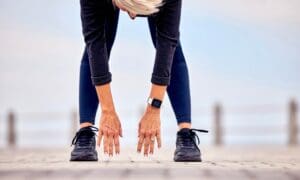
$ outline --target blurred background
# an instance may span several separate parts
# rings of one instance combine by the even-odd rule
[[[193,128],[210,129],[210,134],[200,134],[202,145],[220,144],[231,145],[276,145],[297,144],[299,137],[299,114],[297,105],[300,101],[300,1],[296,0],[185,0],[183,4],[181,27],[181,40],[189,68],[192,100],[192,112]],[[80,61],[84,47],[81,29],[79,1],[67,0],[28,0],[24,1],[14,0],[0,0],[0,147],[16,146],[21,148],[32,147],[44,148],[55,147],[69,147],[78,123],[78,89]],[[122,122],[124,135],[121,144],[126,145],[134,145],[137,140],[137,125],[148,96],[155,51],[152,45],[146,18],[130,19],[126,13],[121,13],[118,32],[110,61],[113,78],[112,87],[116,108]],[[162,132],[164,145],[173,147],[175,142],[176,120],[166,95],[162,113]],[[96,125],[98,125],[98,114]]]

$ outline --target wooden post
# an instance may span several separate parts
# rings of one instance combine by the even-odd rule
[[[295,99],[292,99],[289,104],[289,117],[288,134],[288,144],[291,145],[297,145],[298,142],[297,141],[298,130],[297,119],[297,104]]]
[[[14,148],[16,145],[16,117],[14,113],[12,112],[14,111],[10,111],[8,114],[7,121],[7,143],[9,148]]]
[[[221,120],[222,122],[222,106],[218,103],[216,104],[215,104],[213,109],[214,115],[214,144],[218,146],[223,144],[223,140],[222,136],[223,136],[222,124]]]
[[[71,124],[70,122],[71,128],[70,126],[71,130],[70,132],[71,140],[75,135],[76,133],[78,128],[78,124],[79,122],[78,117],[77,110],[72,110],[71,113]]]

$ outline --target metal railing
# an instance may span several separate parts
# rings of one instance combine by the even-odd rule
[[[288,139],[286,144],[291,145],[297,145],[298,143],[298,135],[299,131],[298,120],[298,105],[296,100],[292,99],[288,104],[287,112],[288,116],[287,120],[286,120],[288,125],[287,128],[287,135]],[[226,109],[219,103],[218,103],[214,105],[213,110],[213,144],[218,146],[224,144],[225,129],[223,124],[224,120],[224,114],[227,113],[223,110]],[[248,108],[248,112],[251,113],[256,113],[265,114],[267,110],[269,114],[271,112],[276,112],[278,108],[270,107],[272,108],[268,107],[262,110],[258,108]],[[264,132],[269,131],[267,128]],[[244,112],[245,114],[245,109]]]
[[[213,130],[212,128],[213,136],[213,144],[217,146],[224,145],[224,140],[225,132],[224,121],[224,115],[226,112],[223,107],[221,103],[218,103],[213,106],[212,124]],[[296,99],[291,99],[288,105],[288,116],[287,120],[286,120],[288,124],[287,129],[287,135],[288,139],[286,144],[291,145],[298,145],[298,135],[299,131],[298,124],[298,105]],[[17,121],[17,114],[13,111],[9,111],[7,115],[7,124],[6,139],[8,147],[15,147],[17,143],[17,138],[18,132],[16,127]],[[78,126],[78,113],[76,110],[72,110],[69,114],[69,119],[70,123],[69,124],[70,138],[74,135],[77,130]],[[251,111],[258,112],[258,109],[262,108],[253,109],[252,107]],[[53,115],[53,120],[55,115],[57,116],[62,114],[57,113]],[[264,113],[263,111],[258,113]],[[42,115],[43,113],[39,114]]]

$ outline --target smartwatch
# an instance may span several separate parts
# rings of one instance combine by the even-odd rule
[[[158,99],[152,98],[149,97],[147,101],[149,105],[153,106],[151,107],[160,108],[161,107],[162,101]]]

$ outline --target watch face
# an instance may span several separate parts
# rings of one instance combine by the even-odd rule
[[[154,99],[153,98],[152,104],[153,106],[159,108],[160,107],[162,102],[160,100]]]

